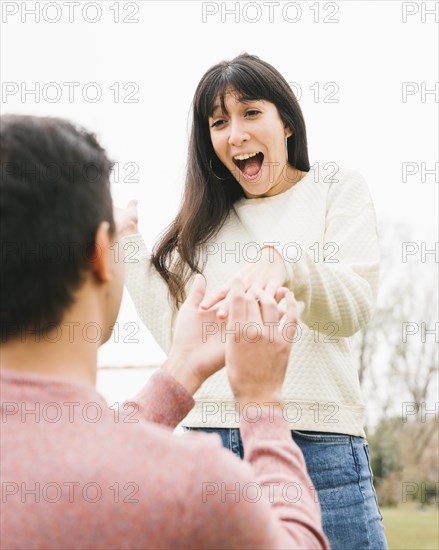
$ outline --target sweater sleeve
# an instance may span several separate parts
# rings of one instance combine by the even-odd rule
[[[125,284],[132,299],[139,317],[151,333],[164,352],[168,353],[171,345],[172,309],[169,302],[167,284],[151,263],[151,254],[139,232],[125,237],[120,241],[125,254]]]
[[[284,257],[288,273],[287,285],[293,290],[297,299],[304,303],[301,319],[304,323],[315,328],[320,332],[342,337],[352,336],[365,325],[371,317],[376,299],[379,269],[379,250],[374,207],[365,180],[357,173],[349,170],[348,174],[331,183],[328,189],[323,247],[311,253],[304,251],[298,261],[290,262]]]
[[[312,483],[306,471],[303,455],[291,436],[291,432],[280,411],[265,410],[256,422],[241,421],[241,433],[245,450],[245,460],[241,461],[226,450],[217,449],[214,458],[210,456],[211,446],[204,445],[203,459],[195,465],[191,484],[194,490],[199,491],[199,498],[203,505],[192,515],[197,539],[192,541],[194,548],[287,549],[330,549],[322,528],[320,508]],[[199,433],[192,438],[194,444]]]
[[[122,406],[120,415],[124,417],[126,422],[139,422],[135,417],[140,417],[144,420],[156,423],[171,428],[175,428],[180,421],[186,416],[194,406],[195,402],[192,396],[173,376],[167,373],[163,369],[158,369],[152,376],[133,401],[126,401]]]

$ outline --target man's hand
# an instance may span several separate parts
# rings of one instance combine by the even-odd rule
[[[244,285],[244,289],[250,296],[254,298],[259,290],[264,290],[278,302],[281,295],[277,294],[278,290],[285,282],[287,278],[287,273],[284,261],[280,253],[272,247],[264,247],[261,251],[261,256],[259,260],[243,268],[235,275],[228,280],[221,288],[204,299],[201,305],[202,309],[208,309],[219,303],[217,314],[218,319],[226,319],[229,311],[231,298],[230,294],[231,288],[235,285],[237,281],[241,281]]]
[[[226,366],[230,384],[237,401],[243,403],[254,402],[258,403],[277,402],[282,407],[282,389],[292,342],[297,328],[297,310],[293,293],[286,288],[278,289],[276,294],[284,296],[286,301],[286,319],[282,327],[279,322],[279,310],[277,302],[269,293],[263,290],[256,291],[256,299],[245,293],[245,283],[237,278],[230,291],[230,307],[227,325],[226,354]]]
[[[208,311],[202,310],[199,306],[205,295],[206,287],[206,281],[202,275],[197,274],[190,293],[179,311],[176,321],[172,346],[171,350],[163,368],[177,379],[192,395],[206,379],[225,365],[225,349],[224,336],[225,322],[217,319],[216,310],[212,308]]]
[[[119,237],[123,237],[128,235],[137,233],[138,229],[137,225],[138,223],[137,200],[130,200],[126,208],[121,208],[113,207],[113,213],[115,221],[117,233]]]

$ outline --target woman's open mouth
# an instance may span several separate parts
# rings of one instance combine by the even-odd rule
[[[251,181],[258,179],[262,170],[264,155],[260,152],[250,153],[240,154],[233,157],[233,161],[236,166],[241,174],[246,180]]]

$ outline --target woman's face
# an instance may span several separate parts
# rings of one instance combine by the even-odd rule
[[[213,114],[209,119],[210,134],[213,147],[217,156],[233,175],[240,185],[248,198],[255,198],[276,195],[292,186],[292,173],[295,169],[287,164],[285,138],[292,135],[292,131],[285,127],[274,104],[263,100],[239,101],[232,90],[225,94],[225,104],[227,113],[222,113],[219,97],[216,101]]]

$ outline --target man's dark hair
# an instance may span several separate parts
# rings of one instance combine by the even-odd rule
[[[97,251],[94,246],[97,228],[102,221],[109,221],[111,237],[115,232],[109,176],[113,165],[93,134],[62,119],[12,115],[2,115],[0,119],[1,130],[0,147],[0,233],[1,250],[0,275],[0,326],[2,342],[33,332],[40,336],[60,323],[65,311],[74,302],[74,292],[80,287]]]

